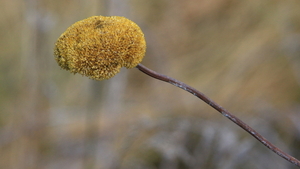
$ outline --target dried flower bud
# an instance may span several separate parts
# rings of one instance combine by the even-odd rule
[[[55,58],[61,68],[68,70],[73,73],[78,73],[89,77],[92,79],[98,80],[109,79],[119,72],[121,67],[132,68],[138,65],[142,60],[145,54],[146,48],[146,44],[143,33],[138,25],[124,17],[114,16],[109,17],[99,16],[94,16],[77,22],[67,29],[58,39],[55,45],[55,50],[54,52]]]

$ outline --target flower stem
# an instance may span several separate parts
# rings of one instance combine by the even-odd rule
[[[169,83],[186,91],[190,93],[199,98],[209,105],[215,109],[230,120],[239,126],[255,138],[265,146],[283,158],[297,166],[300,167],[300,161],[292,156],[284,152],[270,142],[256,131],[241,120],[219,105],[199,91],[192,87],[188,85],[173,78],[158,73],[148,68],[141,64],[139,64],[135,67],[144,73],[156,79]]]

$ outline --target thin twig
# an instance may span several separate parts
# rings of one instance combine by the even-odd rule
[[[274,145],[261,135],[241,120],[222,107],[206,96],[205,95],[194,88],[186,84],[175,79],[158,73],[146,67],[141,64],[139,64],[135,67],[144,73],[156,79],[169,83],[186,91],[190,93],[199,98],[215,109],[223,115],[246,131],[254,137],[260,142],[275,153],[283,158],[299,167],[300,167],[300,161],[292,156],[284,152],[280,149]]]

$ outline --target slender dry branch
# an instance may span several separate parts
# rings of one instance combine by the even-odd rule
[[[299,167],[300,167],[300,161],[292,156],[284,152],[270,142],[256,131],[249,126],[241,120],[222,107],[206,96],[205,95],[194,88],[186,84],[175,79],[158,73],[146,67],[141,64],[139,64],[135,67],[144,73],[156,79],[169,83],[186,91],[190,93],[199,98],[209,105],[215,109],[223,115],[246,131],[254,137],[260,142],[275,153],[283,158]]]

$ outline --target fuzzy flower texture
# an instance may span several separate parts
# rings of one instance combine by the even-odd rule
[[[93,16],[77,22],[67,29],[58,39],[55,45],[54,53],[57,63],[64,69],[68,70],[73,73],[78,73],[93,79],[98,80],[109,79],[119,72],[121,67],[132,68],[137,66],[142,60],[145,54],[146,48],[146,44],[143,33],[138,25],[124,17],[114,16],[109,17],[101,16]]]

